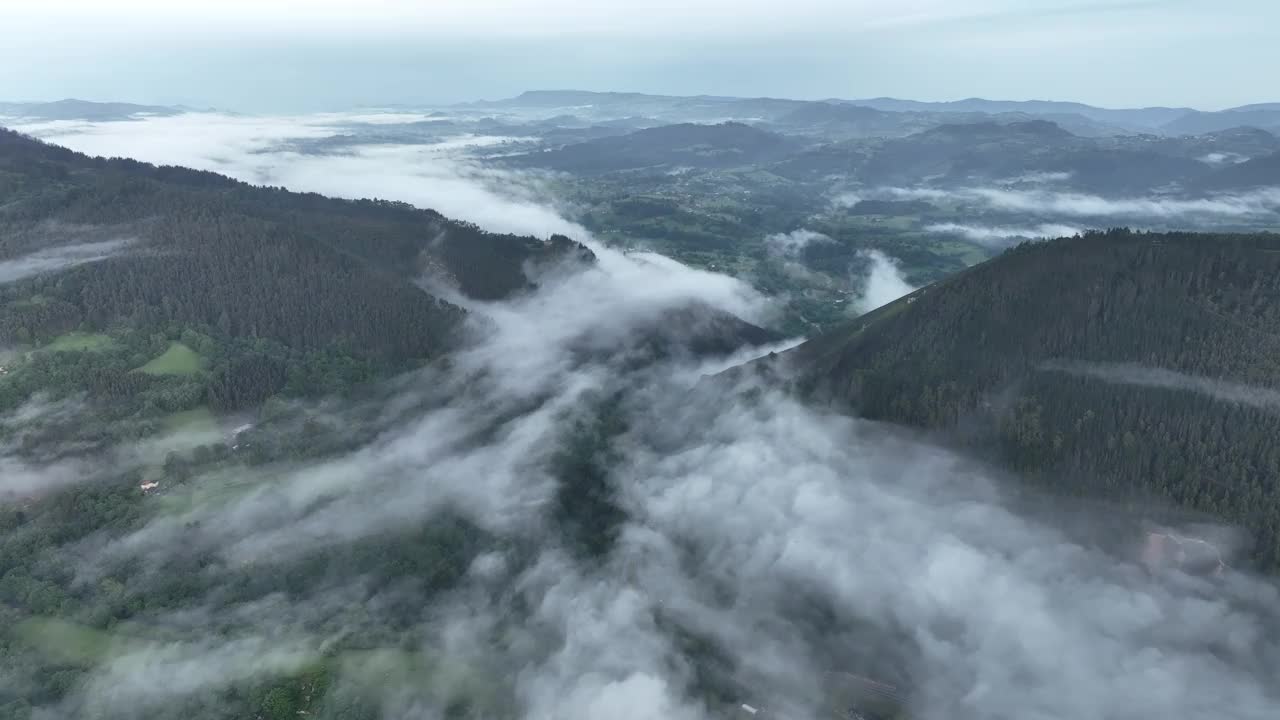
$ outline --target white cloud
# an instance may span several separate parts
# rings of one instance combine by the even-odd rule
[[[1014,240],[1069,237],[1082,233],[1081,229],[1072,226],[1057,224],[1042,224],[1032,227],[992,226],[952,223],[935,223],[925,227],[926,231],[935,233],[960,235],[966,239],[981,245],[992,247],[1006,247]]]
[[[345,123],[383,123],[383,114],[366,113],[252,117],[212,113],[192,113],[119,122],[56,121],[18,125],[16,129],[91,155],[128,157],[157,164],[179,165],[221,173],[248,182],[349,198],[378,198],[402,201],[439,211],[446,216],[475,223],[491,231],[546,236],[556,232],[579,236],[585,232],[539,201],[537,178],[528,174],[518,175],[485,168],[468,160],[464,151],[522,140],[518,138],[465,135],[453,136],[435,144],[359,145],[342,154],[312,155],[286,149],[289,141],[321,139],[343,133]]]
[[[799,254],[805,247],[815,243],[829,243],[834,242],[831,238],[821,233],[805,229],[800,229],[787,233],[778,233],[770,235],[765,238],[766,247],[772,252],[780,255],[793,256]]]
[[[1269,188],[1236,195],[1223,195],[1206,198],[1187,199],[1167,198],[1104,198],[1099,196],[1079,193],[1058,193],[1002,190],[991,188],[979,188],[970,192],[995,209],[1048,213],[1079,217],[1108,217],[1175,218],[1201,216],[1220,217],[1245,217],[1270,215],[1280,211],[1280,188]]]
[[[860,313],[869,312],[913,292],[916,288],[907,283],[900,270],[896,260],[879,251],[873,250],[865,253],[871,264],[868,271],[863,291],[855,306]]]
[[[1249,160],[1248,156],[1237,153],[1229,152],[1213,152],[1200,157],[1199,160],[1207,164],[1213,165],[1236,164]]]

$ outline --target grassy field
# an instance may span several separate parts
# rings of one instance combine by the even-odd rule
[[[213,413],[206,407],[202,406],[194,409],[170,414],[164,418],[156,435],[136,443],[135,448],[144,467],[142,482],[160,482],[164,481],[163,464],[170,452],[185,452],[201,445],[217,443],[223,441],[224,435]]]
[[[196,433],[219,433],[219,426],[209,407],[202,406],[191,410],[173,413],[166,417],[164,421],[164,430],[169,433],[183,432]]]
[[[72,332],[60,336],[39,350],[56,352],[65,351],[99,351],[109,349],[114,345],[114,341],[107,335]]]
[[[179,342],[173,342],[164,353],[137,369],[141,372],[154,375],[189,375],[197,373],[202,369],[203,361],[199,354],[186,345]]]

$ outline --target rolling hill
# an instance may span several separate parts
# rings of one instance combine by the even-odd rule
[[[118,327],[159,338],[144,351],[158,356],[187,329],[209,339],[221,354],[205,373],[194,373],[189,393],[212,393],[209,400],[223,409],[251,406],[289,386],[304,392],[335,390],[336,378],[393,372],[444,356],[461,345],[464,310],[423,288],[469,300],[504,300],[535,288],[538,276],[553,265],[588,266],[596,260],[590,249],[566,237],[539,238],[494,234],[403,203],[374,200],[349,201],[250,185],[211,173],[117,159],[92,158],[7,131],[0,131],[0,261],[13,281],[0,284],[0,344],[39,347],[73,332],[100,333]],[[774,334],[709,308],[688,308],[638,342],[658,353],[726,354],[743,345],[776,339]],[[108,394],[138,394],[142,387],[164,384],[163,373],[149,380],[120,366],[90,383]],[[328,367],[328,380],[301,379],[302,367]],[[6,388],[15,403],[39,383],[34,386],[10,383]],[[137,356],[130,367],[152,366]]]
[[[645,129],[617,137],[606,137],[543,152],[536,152],[509,158],[510,164],[517,166],[533,166],[580,174],[592,174],[660,167],[720,168],[751,165],[780,159],[796,146],[795,142],[777,134],[740,123],[731,122],[712,125],[686,123]]]
[[[345,340],[371,356],[433,356],[442,351],[462,312],[422,291],[414,282],[425,274],[456,286],[463,294],[480,299],[504,298],[531,285],[524,269],[528,263],[582,249],[576,243],[494,235],[405,204],[340,200],[245,184],[211,173],[112,159],[92,158],[0,130],[1,254],[11,258],[66,243],[72,229],[91,229],[94,237],[129,238],[131,250],[3,288],[12,300],[35,294],[50,301],[37,313],[14,310],[13,301],[3,310],[5,333],[33,337],[55,335],[79,323],[101,324],[140,313],[159,313],[158,321],[215,325],[231,336],[269,337],[297,347],[314,348]]]
[[[916,292],[763,364],[784,372],[809,398],[872,418],[924,428],[979,451],[1039,485],[1070,495],[1097,495],[1140,507],[1202,513],[1237,523],[1251,531],[1253,556],[1266,567],[1280,568],[1280,482],[1280,346],[1280,235],[1164,235],[1112,231],[1016,247],[995,259]]]
[[[78,120],[99,121],[126,120],[138,115],[171,115],[180,114],[185,109],[168,106],[143,105],[119,102],[95,102],[76,99],[65,99],[51,102],[0,102],[0,115],[4,115],[43,120]]]

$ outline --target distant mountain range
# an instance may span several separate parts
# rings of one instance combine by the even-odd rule
[[[565,128],[580,123],[626,120],[631,127],[676,122],[720,122],[730,120],[777,123],[785,126],[836,125],[863,135],[901,135],[944,122],[980,121],[993,118],[1013,121],[1037,118],[1050,119],[1075,134],[1089,136],[1141,133],[1168,135],[1195,135],[1241,127],[1280,129],[1280,103],[1257,103],[1209,113],[1186,107],[1102,108],[1081,103],[1058,101],[1006,101],[975,98],[943,102],[928,102],[884,97],[848,100],[832,99],[817,101],[771,98],[744,98],[725,96],[672,96],[637,93],[566,90],[533,90],[509,99],[463,103],[457,108],[544,111],[562,110],[555,119]],[[0,102],[0,116],[47,120],[123,120],[142,115],[173,115],[192,110],[186,107],[66,99],[52,102]]]
[[[1159,107],[1124,109],[1107,109],[1074,102],[1048,101],[1003,101],[975,98],[945,102],[926,102],[888,98],[871,98],[855,100],[834,100],[830,102],[873,108],[885,111],[904,112],[985,113],[989,114],[1010,113],[1023,113],[1040,116],[1062,116],[1077,115],[1099,122],[1135,129],[1148,130],[1157,129],[1186,115],[1197,112],[1190,108],[1173,108]]]
[[[116,102],[96,102],[74,99],[65,99],[52,102],[0,102],[0,116],[18,117],[43,120],[80,120],[99,121],[122,120],[141,115],[166,116],[180,114],[190,109],[184,107],[144,105]]]
[[[830,142],[823,135],[799,136],[779,124],[728,122],[716,124],[679,123],[578,142],[505,158],[507,166],[545,168],[586,176],[628,171],[662,172],[689,169],[761,168],[794,180],[814,180],[834,174],[871,186],[894,185],[969,186],[973,184],[1035,184],[1035,178],[1053,177],[1058,187],[1093,193],[1138,193],[1175,188],[1192,193],[1246,189],[1280,184],[1280,139],[1265,130],[1240,128],[1194,136],[1123,135],[1108,137],[1081,137],[1046,119],[1000,122],[989,120],[939,124],[908,135]],[[860,115],[879,111],[853,106],[843,107],[820,104],[799,109],[786,117],[828,122],[827,107]]]
[[[1102,108],[1080,103],[1055,101],[1004,101],[976,98],[945,102],[925,102],[892,98],[810,101],[771,98],[742,98],[722,96],[671,96],[634,93],[564,90],[536,90],[503,100],[464,104],[467,108],[575,109],[575,114],[610,112],[664,118],[679,116],[688,121],[736,119],[746,121],[752,119],[776,122],[788,117],[812,121],[820,116],[838,117],[842,107],[856,107],[890,114],[935,118],[940,115],[1019,115],[1052,119],[1078,134],[1153,133],[1165,135],[1199,134],[1239,127],[1280,128],[1280,103],[1259,103],[1210,113],[1185,107]],[[883,118],[866,112],[845,115],[845,119],[886,125]]]

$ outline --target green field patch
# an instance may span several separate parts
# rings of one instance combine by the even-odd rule
[[[164,353],[137,369],[140,372],[153,375],[190,375],[199,372],[203,366],[203,360],[198,353],[183,343],[173,342]]]
[[[183,432],[194,433],[212,433],[220,435],[219,425],[212,411],[206,406],[201,406],[194,409],[173,413],[165,417],[163,425],[165,431],[171,433]]]
[[[111,349],[115,346],[115,341],[107,335],[76,332],[71,332],[58,337],[48,344],[40,348],[41,351],[61,352],[84,351],[103,351]]]
[[[96,664],[108,654],[113,644],[113,638],[106,633],[96,629],[55,618],[29,618],[18,623],[11,629],[15,638],[43,654],[52,662],[85,665]]]

